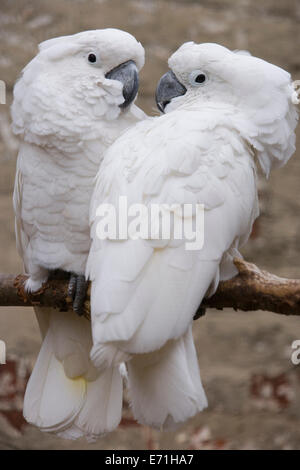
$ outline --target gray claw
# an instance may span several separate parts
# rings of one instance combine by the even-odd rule
[[[72,299],[73,303],[73,310],[81,317],[84,313],[84,301],[85,301],[88,284],[86,280],[84,275],[79,275],[72,273],[71,274],[68,289],[68,296]]]
[[[74,301],[75,294],[77,281],[77,275],[72,273],[70,276],[70,278],[68,288],[68,296]]]
[[[196,320],[201,317],[205,315],[206,311],[206,309],[200,305],[200,306],[196,312],[193,318],[193,320]]]

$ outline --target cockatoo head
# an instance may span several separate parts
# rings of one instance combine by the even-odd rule
[[[167,112],[177,109],[186,109],[197,106],[201,109],[216,109],[222,116],[227,115],[228,122],[250,143],[255,150],[264,171],[268,174],[272,166],[282,166],[294,152],[295,135],[294,131],[297,121],[296,105],[299,101],[289,73],[278,67],[256,57],[244,51],[232,51],[220,45],[208,43],[204,44],[196,44],[192,42],[184,43],[170,58],[168,62],[171,70],[160,79],[156,92],[156,99],[158,107],[162,112]]]
[[[14,102],[12,108],[12,113],[15,132],[20,134],[29,133],[39,135],[50,135],[52,126],[57,134],[59,127],[63,128],[66,136],[85,128],[90,129],[94,127],[96,122],[100,120],[114,120],[122,113],[126,113],[137,94],[138,88],[138,72],[144,64],[144,50],[141,44],[129,33],[114,28],[82,32],[74,35],[50,39],[40,44],[38,54],[25,68],[14,90]]]

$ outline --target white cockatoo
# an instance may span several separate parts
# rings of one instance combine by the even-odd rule
[[[169,59],[170,70],[160,80],[156,94],[158,107],[167,114],[138,123],[121,136],[107,151],[101,166],[91,203],[91,233],[93,238],[86,273],[92,281],[91,302],[93,345],[91,357],[98,370],[108,370],[123,361],[127,363],[129,388],[134,416],[139,422],[161,429],[170,429],[205,408],[207,401],[202,387],[191,329],[193,318],[204,297],[213,293],[221,280],[232,277],[236,272],[232,260],[240,246],[248,239],[253,222],[258,214],[255,161],[256,157],[266,175],[274,167],[284,165],[295,150],[296,105],[297,99],[289,73],[271,64],[243,52],[233,52],[217,44],[197,44],[190,42],[181,46]],[[135,214],[129,209],[133,203],[148,208],[164,204],[164,211],[180,218],[185,204],[204,204],[204,245],[195,249],[187,249],[186,240],[173,237],[166,239],[142,235],[140,229],[145,214],[138,218],[128,237],[119,237],[111,230],[101,231],[105,207],[116,207],[115,217],[119,225],[126,218],[124,196],[130,216]],[[181,217],[182,226],[189,218],[196,219],[197,210]],[[156,227],[160,220],[157,215],[152,221]],[[114,217],[105,215],[108,224]]]
[[[89,222],[89,206],[95,178],[105,150],[123,131],[145,117],[144,113],[133,104],[138,90],[138,72],[144,64],[144,48],[131,34],[115,29],[104,29],[51,39],[40,44],[38,55],[26,66],[14,89],[14,99],[12,107],[13,131],[22,137],[18,159],[14,195],[17,244],[28,278],[25,287],[27,291],[37,291],[53,270],[59,269],[71,273],[70,290],[75,311],[81,315],[86,285],[84,277],[85,267],[90,245]],[[44,338],[42,346],[25,394],[24,413],[26,420],[44,431],[54,432],[68,438],[76,438],[84,434],[90,439],[114,428],[121,418],[122,380],[118,368],[99,375],[88,357],[92,343],[90,323],[71,312],[59,312],[48,308],[37,308],[36,312]]]

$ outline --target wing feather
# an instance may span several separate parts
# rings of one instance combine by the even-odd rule
[[[212,123],[199,131],[194,124],[194,119],[200,120],[199,114],[187,113],[181,118],[181,129],[176,125],[177,113],[173,112],[161,118],[158,127],[155,119],[138,125],[128,132],[111,147],[106,156],[99,173],[91,207],[92,247],[87,265],[87,274],[92,280],[92,300],[91,305],[94,342],[94,352],[98,344],[115,343],[120,349],[129,353],[145,353],[161,347],[167,340],[180,337],[187,329],[204,296],[212,289],[216,288],[222,272],[222,261],[239,243],[240,239],[247,238],[256,214],[256,183],[253,159],[249,147],[232,129]],[[120,195],[127,196],[128,203],[142,203],[148,205],[158,203],[177,204],[181,209],[184,203],[205,204],[203,249],[188,251],[185,245],[186,239],[178,240],[171,239],[160,243],[152,239],[124,240],[98,239],[96,235],[97,218],[96,213],[97,206],[103,202],[115,204],[119,214],[118,199]],[[226,262],[226,277],[230,270]]]

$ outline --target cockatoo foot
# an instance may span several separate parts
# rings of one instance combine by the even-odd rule
[[[47,277],[36,280],[30,277],[25,281],[24,288],[24,290],[29,293],[38,291],[47,280]]]
[[[73,305],[73,310],[81,317],[84,313],[84,304],[86,296],[88,286],[88,282],[86,280],[84,275],[80,275],[73,273],[71,273],[68,289],[68,296],[72,299]]]

